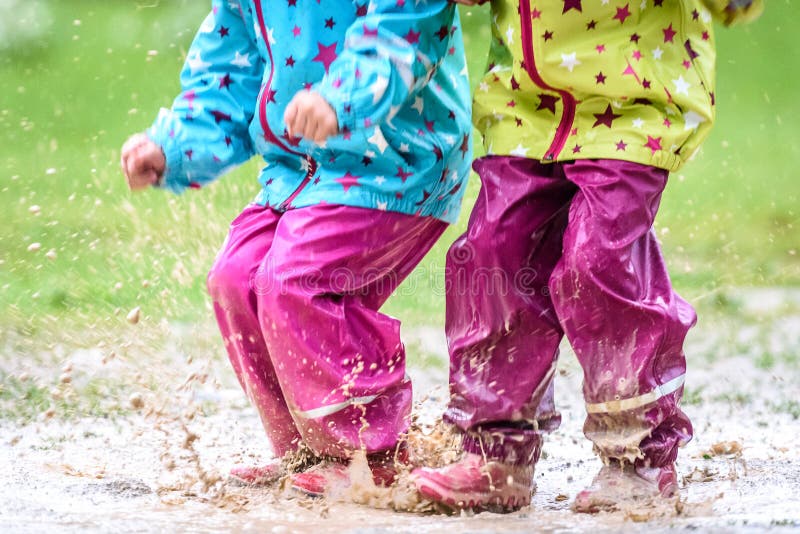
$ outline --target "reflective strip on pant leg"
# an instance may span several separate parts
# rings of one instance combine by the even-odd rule
[[[355,397],[339,403],[320,407],[305,411],[293,410],[294,414],[306,419],[314,419],[331,415],[343,410],[352,405],[361,405],[370,403],[377,398],[377,395],[370,395],[372,396]]]
[[[630,398],[598,403],[587,403],[586,408],[588,413],[616,413],[635,409],[655,402],[661,398],[675,392],[684,384],[685,378],[685,374],[676,377],[666,383],[660,385],[646,394]]]

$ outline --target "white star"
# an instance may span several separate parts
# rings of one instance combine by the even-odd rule
[[[373,104],[376,104],[383,96],[388,86],[388,78],[378,75],[376,79],[373,83],[370,90],[373,95]]]
[[[390,106],[386,121],[387,126],[389,126],[392,130],[396,130],[396,126],[392,122],[393,119],[400,110],[401,106]]]
[[[300,162],[300,170],[306,172],[309,170],[310,166],[309,161],[305,158],[303,158]]]
[[[454,135],[448,134],[441,134],[442,139],[451,147],[455,146],[456,138]]]
[[[369,158],[374,158],[376,157],[376,153],[374,151],[370,150],[366,150],[364,154]]]
[[[267,38],[268,42],[272,45],[276,44],[276,41],[274,37],[274,28],[268,28],[267,26]]]
[[[453,170],[450,175],[450,180],[455,182],[456,181],[459,179],[459,176],[457,171]]]
[[[249,59],[249,54],[245,53],[246,54],[240,54],[237,50],[235,53],[235,58],[231,62],[232,65],[242,68],[253,66],[252,65]]]
[[[483,92],[488,92],[490,87],[489,88],[489,84],[484,81],[481,81],[479,85],[479,90]]]
[[[673,81],[676,87],[676,93],[683,94],[688,96],[689,92],[688,91],[691,85],[683,79],[682,74],[678,79]]]
[[[637,118],[632,121],[632,125],[633,127],[638,129],[642,129],[644,122],[641,118]]]
[[[661,60],[663,54],[663,50],[660,49],[660,47],[655,47],[657,48],[652,51],[653,58],[657,60]]]
[[[210,14],[203,22],[199,29],[199,33],[210,33],[214,30],[216,23],[214,17]]]
[[[253,26],[255,35],[257,38],[261,38],[262,34],[261,32],[260,25],[256,22],[254,22]]]
[[[382,155],[388,146],[388,143],[382,133],[381,129],[378,127],[376,127],[372,136],[367,139],[370,144],[375,145]]]
[[[376,184],[381,185],[385,182],[385,177],[383,176],[376,176],[375,180],[374,180]]]
[[[508,153],[514,156],[525,157],[526,157],[529,150],[529,148],[523,147],[521,143],[519,144]]]
[[[399,147],[399,151],[406,153],[410,152],[410,149],[408,144],[406,143],[401,143]]]
[[[422,98],[420,97],[416,97],[414,103],[411,107],[416,110],[417,110],[419,114],[422,114],[424,107],[424,103]]]
[[[646,1],[647,0],[642,0],[641,4],[640,5],[640,10],[644,11],[647,6]]]
[[[378,210],[386,211],[387,209],[387,202],[383,202],[379,201],[378,200],[377,205]]]
[[[514,28],[509,25],[506,31],[506,44],[510,45],[513,44],[513,38]]]
[[[607,5],[609,2],[609,0],[602,0],[601,3],[603,5]]]
[[[190,68],[192,74],[196,74],[197,72],[206,71],[211,66],[211,62],[205,62],[203,61],[199,52],[197,52],[191,57],[187,58],[187,63]]]
[[[702,123],[706,121],[706,119],[693,111],[689,111],[683,115],[684,121],[684,130],[695,129]]]
[[[459,75],[465,78],[469,77],[468,76],[468,71],[467,64],[465,63],[462,69],[459,73]]]
[[[712,16],[710,12],[707,10],[704,9],[700,10],[700,15],[701,19],[704,23],[708,23],[712,21]]]
[[[561,67],[565,67],[571,72],[573,72],[575,66],[576,66],[582,63],[576,58],[576,52],[569,54],[561,54],[562,60]]]
[[[240,4],[238,2],[231,0],[228,2],[229,8],[229,9],[234,10],[236,10],[240,8]]]

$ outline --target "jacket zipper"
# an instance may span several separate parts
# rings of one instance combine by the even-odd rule
[[[289,197],[280,204],[279,208],[284,209],[289,207],[291,203],[307,185],[316,171],[317,167],[316,161],[307,154],[300,153],[291,149],[281,142],[271,129],[267,120],[266,108],[269,100],[268,96],[275,70],[274,63],[262,9],[261,0],[254,0],[254,5],[258,20],[262,39],[263,39],[268,53],[270,65],[270,73],[264,88],[262,90],[262,96],[259,107],[259,118],[264,134],[266,140],[278,146],[287,152],[304,158],[308,166],[307,174],[299,185]]]
[[[532,81],[538,86],[546,90],[556,92],[561,96],[563,110],[562,116],[551,144],[545,153],[543,161],[555,161],[563,149],[570,134],[574,120],[576,103],[575,98],[568,91],[552,87],[543,80],[536,67],[533,46],[530,0],[520,0],[521,36],[523,51],[524,67]]]
[[[317,170],[317,165],[315,160],[306,154],[305,158],[308,165],[308,169],[306,175],[300,184],[290,196],[280,204],[279,209],[287,209],[291,208],[291,203],[309,183]]]

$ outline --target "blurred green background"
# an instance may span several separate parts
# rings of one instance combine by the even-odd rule
[[[117,332],[126,332],[126,340],[143,335],[147,325],[190,325],[201,335],[216,336],[205,291],[205,275],[234,215],[256,195],[258,162],[254,160],[209,188],[176,197],[157,191],[129,194],[119,170],[119,148],[127,136],[148,126],[160,106],[168,106],[178,90],[178,73],[187,48],[209,5],[204,1],[0,0],[0,214],[0,340],[17,352],[39,344],[92,345]],[[718,124],[696,159],[671,178],[656,225],[677,289],[701,308],[718,306],[728,288],[746,286],[800,286],[799,174],[800,150],[800,40],[793,34],[797,8],[788,0],[770,0],[764,17],[753,25],[727,30],[719,27]],[[479,185],[473,176],[459,224],[451,228],[414,275],[388,304],[386,310],[411,325],[442,325],[444,313],[442,267],[445,250],[464,227]],[[473,84],[483,70],[489,33],[487,8],[461,9]],[[128,311],[141,306],[143,322],[134,328],[125,321]]]

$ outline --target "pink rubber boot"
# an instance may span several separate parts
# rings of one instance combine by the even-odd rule
[[[430,500],[454,509],[496,510],[510,512],[529,505],[534,488],[533,477],[534,467],[526,464],[518,465],[490,459],[485,460],[482,455],[465,452],[459,461],[440,468],[417,468],[412,473],[412,478],[417,489],[421,495]]]
[[[573,511],[580,513],[596,513],[602,511],[609,511],[618,510],[628,504],[656,504],[667,498],[674,496],[678,492],[677,475],[674,464],[662,467],[649,467],[628,464],[623,466],[614,461],[608,465],[603,466],[589,487],[578,493],[572,506]]]
[[[283,474],[283,470],[280,460],[274,460],[273,462],[260,466],[239,466],[235,467],[230,470],[230,475],[233,480],[241,484],[262,486],[271,485],[278,481]]]

